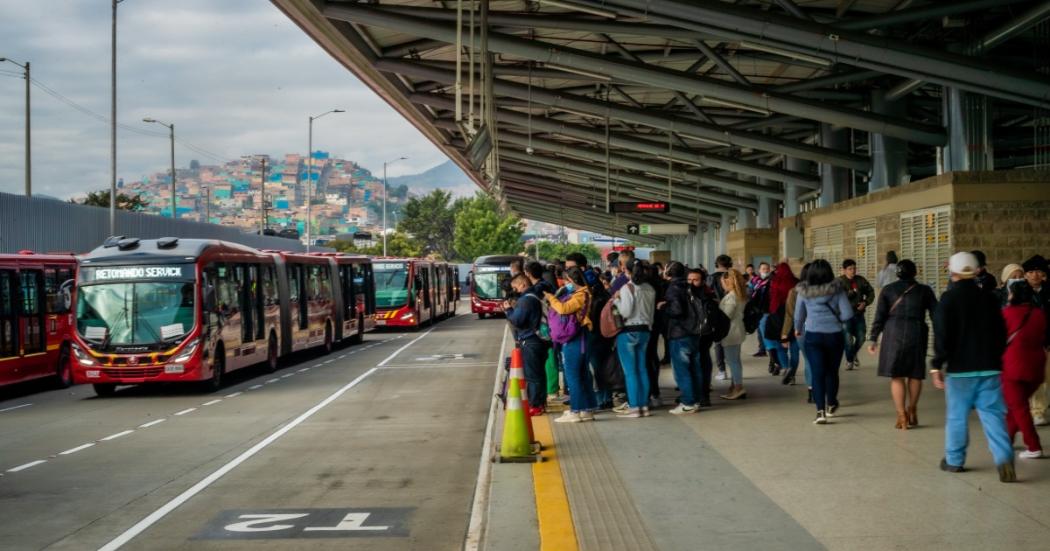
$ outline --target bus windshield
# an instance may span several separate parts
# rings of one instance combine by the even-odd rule
[[[125,283],[106,283],[80,286],[77,292],[77,329],[81,336],[103,351],[111,346],[145,346],[170,344],[189,333],[194,324],[195,286],[193,282],[129,282]]]
[[[408,301],[408,265],[403,262],[381,262],[373,264],[374,275],[376,290],[376,308],[395,308],[405,306]]]
[[[509,287],[508,282],[510,275],[509,266],[480,266],[475,270],[474,279],[474,293],[478,298],[485,299],[501,299],[506,298],[506,289]]]

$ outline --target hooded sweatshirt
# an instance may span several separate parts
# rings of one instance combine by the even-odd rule
[[[829,283],[815,286],[811,286],[804,282],[797,285],[798,292],[794,315],[794,323],[796,331],[804,333],[836,333],[842,331],[842,323],[852,318],[855,314],[840,280],[836,280]]]

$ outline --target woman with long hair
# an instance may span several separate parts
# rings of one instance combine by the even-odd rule
[[[648,344],[655,311],[656,292],[648,280],[647,269],[641,263],[636,261],[631,271],[629,282],[621,287],[613,297],[614,307],[624,321],[624,326],[616,337],[616,349],[624,375],[624,383],[626,388],[628,408],[617,416],[628,418],[646,417],[650,415],[649,400],[649,376],[646,359]]]
[[[796,352],[795,367],[789,370],[784,379],[785,384],[793,384],[799,355],[797,352],[802,349],[804,340],[802,336],[795,337],[794,324],[794,314],[798,296],[798,284],[790,290],[785,303],[784,321],[781,332],[780,341],[782,349],[794,348]],[[813,403],[812,386],[812,369],[807,365],[804,375],[808,393],[807,403]],[[807,280],[810,264],[806,263],[800,271],[799,282]]]
[[[838,407],[839,371],[844,351],[843,323],[853,317],[853,309],[841,282],[837,281],[831,265],[825,259],[817,259],[811,263],[806,280],[799,285],[798,298],[794,314],[796,337],[805,335],[803,348],[807,361],[807,367],[812,369],[813,395],[817,411],[814,424],[826,424],[828,418],[836,415]]]
[[[545,297],[551,309],[563,316],[575,316],[578,331],[569,341],[564,343],[561,350],[564,373],[570,398],[570,409],[554,421],[562,423],[571,423],[594,420],[594,412],[597,408],[596,399],[584,344],[593,326],[588,314],[591,299],[590,292],[582,270],[576,266],[565,271],[566,283],[556,294],[545,293]]]
[[[747,397],[747,393],[743,386],[741,347],[747,336],[743,319],[747,300],[747,283],[742,274],[734,269],[729,269],[723,277],[723,286],[725,294],[719,303],[719,307],[730,320],[730,330],[721,342],[724,352],[727,366],[731,376],[731,385],[728,393],[719,397],[728,400],[743,399]]]
[[[1009,302],[1003,313],[1007,329],[1007,343],[1003,358],[1002,387],[1007,409],[1007,432],[1012,442],[1018,432],[1022,433],[1026,449],[1018,454],[1025,459],[1035,459],[1043,457],[1041,442],[1035,427],[1028,400],[1045,380],[1044,364],[1046,360],[1045,341],[1047,319],[1043,311],[1034,303],[1034,290],[1023,281],[1016,281],[1009,285]]]
[[[781,382],[786,385],[794,383],[794,377],[798,367],[798,345],[796,340],[792,339],[787,341],[788,347],[780,347],[783,326],[786,319],[787,301],[789,294],[800,281],[794,275],[787,261],[782,261],[776,267],[771,278],[769,294],[769,307],[762,336],[767,351],[776,356],[778,365],[786,371]]]
[[[910,259],[900,260],[897,266],[898,281],[883,288],[879,296],[870,338],[869,353],[874,355],[879,347],[879,359],[878,376],[891,377],[891,392],[897,414],[896,428],[903,430],[917,426],[917,407],[926,371],[926,357],[928,349],[928,327],[926,323],[927,315],[932,320],[937,301],[931,288],[916,281],[917,267]],[[883,340],[879,345],[880,334]]]

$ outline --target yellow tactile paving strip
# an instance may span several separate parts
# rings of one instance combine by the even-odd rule
[[[548,415],[533,418],[533,426],[535,438],[544,445],[543,455],[544,461],[533,464],[533,478],[540,537],[540,551],[578,551],[578,546],[574,525],[560,465],[557,458],[552,431]]]

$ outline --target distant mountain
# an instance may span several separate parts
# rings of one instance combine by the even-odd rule
[[[471,197],[479,189],[460,168],[451,161],[447,161],[421,173],[388,178],[388,186],[395,187],[405,184],[413,194],[424,195],[435,189],[443,189],[452,192],[454,197]]]

